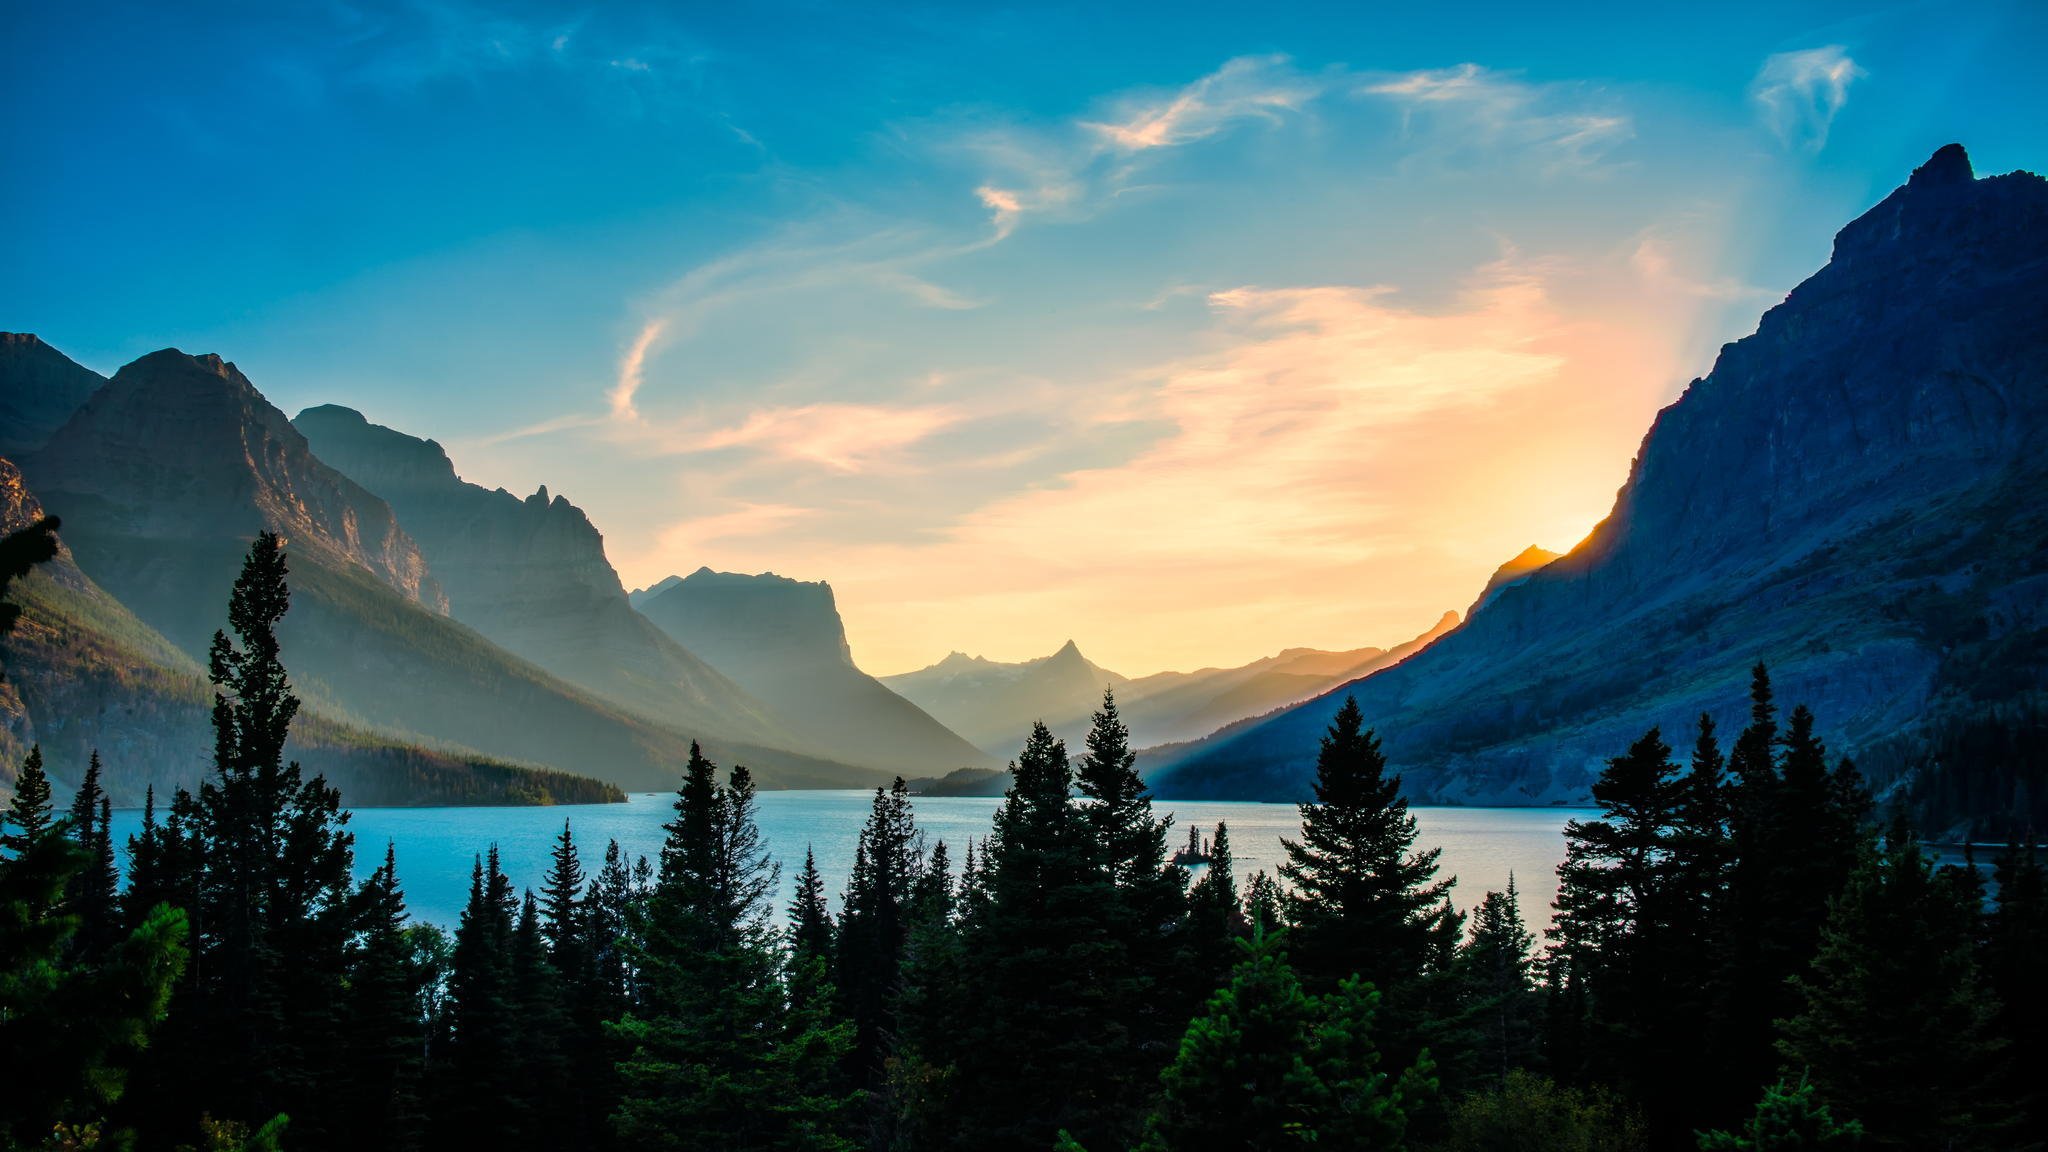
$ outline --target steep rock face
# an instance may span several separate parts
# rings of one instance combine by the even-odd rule
[[[1037,720],[1071,727],[1071,721],[1099,707],[1106,686],[1121,691],[1130,679],[1089,662],[1071,639],[1051,656],[1018,663],[1002,663],[956,652],[928,668],[883,678],[882,683],[922,708],[985,751],[997,757],[1013,757]]]
[[[87,572],[188,651],[201,655],[213,629],[211,613],[196,619],[185,610],[195,587],[216,590],[230,585],[248,540],[266,525],[285,536],[297,554],[360,570],[433,612],[445,611],[446,601],[416,546],[384,502],[315,458],[306,441],[233,364],[213,355],[193,356],[166,349],[131,362],[88,400],[24,466],[36,488],[69,525],[69,539]],[[146,551],[113,546],[116,539],[154,544]]]
[[[450,614],[506,649],[574,683],[658,721],[684,721],[716,715],[729,719],[719,731],[746,731],[751,738],[773,740],[780,734],[760,703],[634,610],[605,554],[603,537],[582,511],[562,496],[550,498],[545,487],[525,498],[463,482],[440,444],[370,423],[350,408],[328,405],[305,410],[293,422],[319,458],[392,505],[447,594]]]
[[[601,778],[631,788],[668,788],[697,737],[722,758],[744,760],[768,786],[866,784],[878,774],[766,742],[773,734],[755,718],[707,708],[657,721],[627,712],[519,657],[445,614],[445,598],[387,504],[314,457],[304,437],[237,371],[217,358],[159,352],[123,368],[22,468],[49,508],[64,518],[66,538],[82,570],[133,613],[197,660],[224,619],[226,599],[251,537],[262,527],[282,528],[289,549],[293,605],[279,632],[284,659],[302,696],[325,712],[420,744],[444,744]]]
[[[1941,718],[2039,690],[2048,581],[2048,467],[2048,182],[2027,172],[1976,180],[1961,149],[1951,145],[1837,237],[1832,261],[1764,316],[1755,334],[1724,348],[1712,372],[1657,417],[1610,515],[1578,549],[1500,590],[1466,625],[1413,659],[1262,723],[1156,759],[1151,769],[1168,795],[1302,796],[1318,735],[1344,692],[1354,693],[1418,795],[1468,801],[1543,802],[1583,798],[1602,760],[1653,723],[1678,736],[1703,710],[1738,723],[1748,665],[1769,662],[1783,703],[1810,702],[1836,749],[1867,754]]]
[[[916,705],[862,671],[854,664],[830,586],[822,582],[801,582],[772,574],[746,575],[700,569],[685,578],[664,580],[640,604],[640,611],[673,638],[725,672],[799,733],[843,758],[908,775],[938,773],[988,764],[989,757]]]
[[[9,787],[28,746],[39,743],[60,796],[76,788],[91,752],[101,753],[104,785],[117,805],[138,805],[152,786],[161,797],[177,786],[196,787],[212,750],[211,688],[200,665],[122,607],[79,570],[61,544],[59,556],[10,587],[10,597],[24,609],[18,628],[0,644],[0,788]],[[457,749],[420,747],[348,724],[316,709],[305,709],[293,723],[290,751],[311,772],[325,773],[355,806],[454,803],[484,804],[607,799],[608,790],[593,780],[568,778]],[[0,535],[40,519],[44,511],[12,462],[0,457]]]
[[[77,364],[33,334],[0,332],[0,454],[13,456],[41,446],[105,381],[104,377]]]

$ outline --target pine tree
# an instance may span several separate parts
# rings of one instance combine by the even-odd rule
[[[474,864],[470,893],[456,930],[447,1010],[449,1018],[448,1058],[440,1070],[436,1091],[437,1143],[447,1146],[520,1147],[527,1134],[524,1098],[517,1093],[520,1031],[513,973],[512,940],[515,929],[515,908],[511,884],[501,867],[495,844]]]
[[[812,849],[807,845],[804,866],[798,876],[795,896],[789,910],[790,936],[794,956],[799,960],[821,959],[830,965],[833,954],[834,924],[827,902],[823,881],[818,871]]]
[[[1316,997],[1304,990],[1275,938],[1260,932],[1240,946],[1243,957],[1228,982],[1187,1029],[1175,1059],[1162,1074],[1163,1098],[1148,1124],[1142,1146],[1147,1152],[1205,1152],[1219,1148],[1247,1150],[1292,1149],[1306,1144],[1364,1150],[1402,1148],[1405,1142],[1408,1110],[1435,1093],[1428,1059],[1396,1076],[1384,1071],[1371,1032],[1379,994],[1355,979],[1345,980],[1330,996]]]
[[[836,937],[833,976],[843,1006],[857,1028],[851,1070],[857,1084],[871,1088],[880,1082],[884,1057],[896,1027],[894,1007],[911,924],[910,903],[922,869],[921,834],[916,830],[906,782],[899,775],[889,789],[876,789],[870,814],[857,842],[855,861],[842,904],[843,913]]]
[[[1100,893],[1089,842],[1070,797],[1074,777],[1063,743],[1037,723],[1012,768],[1012,780],[979,860],[976,882],[968,886],[963,934],[967,1002],[976,1007],[942,1050],[929,1053],[950,1083],[947,1139],[978,1142],[984,1148],[1043,1150],[1064,1127],[1085,1143],[1103,1144],[1105,1134],[1123,1127],[1128,1117],[1109,1115],[1096,1060],[1105,1043],[1103,991],[1095,982],[1094,929]]]
[[[16,858],[29,854],[41,840],[50,835],[53,824],[53,809],[50,784],[44,769],[40,745],[31,746],[17,774],[14,793],[6,813],[0,816],[0,851]],[[14,831],[3,831],[11,826]]]
[[[70,833],[87,858],[86,866],[72,879],[67,895],[67,905],[81,921],[73,946],[78,956],[88,960],[99,957],[120,935],[119,882],[111,836],[111,803],[100,783],[101,763],[96,750],[91,753],[86,771],[71,807]]]
[[[338,1112],[337,1142],[352,1147],[402,1149],[419,1147],[425,1118],[421,1096],[425,1043],[418,974],[414,964],[403,893],[397,879],[394,845],[388,844],[383,862],[363,886],[361,925],[350,949],[339,1083],[329,1087],[347,1102]]]
[[[626,1054],[618,1067],[623,1093],[612,1123],[622,1148],[846,1149],[853,1098],[833,1090],[833,1073],[851,1048],[851,1028],[827,1021],[815,996],[792,996],[785,954],[768,922],[768,900],[776,881],[755,821],[752,776],[736,766],[723,789],[716,786],[712,766],[697,752],[678,792],[675,819],[668,824],[660,877],[635,915],[641,937],[636,949],[638,1005],[611,1029]]]
[[[24,847],[0,859],[0,1080],[7,1088],[0,1102],[0,1146],[39,1146],[60,1123],[101,1130],[111,1144],[123,1143],[126,1134],[105,1126],[106,1111],[122,1097],[133,1064],[165,1015],[171,990],[187,958],[185,916],[173,908],[157,906],[141,917],[135,927],[97,957],[81,959],[73,938],[81,919],[65,909],[65,893],[92,858],[67,836],[46,834],[23,839]]]
[[[1997,884],[1996,902],[1987,926],[1983,966],[1999,1008],[1992,1027],[2005,1051],[2003,1091],[2019,1110],[2018,1144],[2048,1146],[2048,1092],[2039,1076],[2028,1072],[2038,1058],[2024,1055],[2038,1050],[2048,1033],[2048,991],[2041,979],[2042,966],[2048,962],[2048,869],[2044,869],[2032,839],[2008,847],[1997,860],[1994,873]]]
[[[935,844],[912,896],[910,938],[906,949],[898,1007],[899,1035],[885,1066],[885,1088],[889,1105],[888,1132],[892,1147],[923,1148],[941,1144],[940,1134],[946,1117],[945,1073],[951,1041],[961,1020],[974,1009],[965,1001],[966,979],[958,913],[963,896],[955,889],[947,846],[942,840]],[[971,840],[966,858],[973,859]]]
[[[230,631],[215,633],[208,661],[213,686],[214,767],[195,795],[179,790],[157,862],[168,893],[187,903],[195,928],[193,957],[170,1029],[156,1053],[151,1089],[155,1105],[259,1123],[280,1112],[290,1115],[295,1141],[318,1144],[330,1137],[337,1103],[322,1087],[335,1072],[349,941],[357,930],[352,841],[336,790],[284,759],[285,744],[299,704],[279,655],[276,628],[290,606],[287,557],[280,537],[264,531],[252,545],[229,602]],[[224,1078],[208,1071],[222,1067],[244,1068],[246,1074]]]
[[[596,1017],[602,1021],[616,1020],[623,1015],[631,1001],[634,979],[630,958],[637,945],[630,935],[630,925],[639,921],[635,886],[616,839],[608,842],[602,866],[588,888],[587,932],[591,947],[593,995]]]
[[[1094,712],[1074,778],[1080,797],[1077,826],[1096,896],[1084,899],[1095,923],[1078,926],[1089,948],[1070,957],[1088,965],[1102,1001],[1098,1046],[1100,1111],[1112,1126],[1118,1117],[1130,1117],[1120,1128],[1107,1127],[1114,1138],[1126,1140],[1138,1136],[1138,1121],[1190,1015],[1213,988],[1190,982],[1188,974],[1194,952],[1187,928],[1186,871],[1168,863],[1166,844],[1172,820],[1156,817],[1112,689],[1105,688],[1101,708]]]
[[[1505,892],[1488,892],[1473,913],[1470,935],[1458,955],[1457,970],[1463,995],[1461,1024],[1473,1034],[1474,1075],[1488,1087],[1503,1088],[1511,1071],[1532,1064],[1537,1049],[1539,1007],[1533,977],[1534,936],[1527,930],[1519,906],[1519,893],[1512,873]]]
[[[1389,1005],[1382,1018],[1382,1046],[1397,1059],[1410,1060],[1420,1051],[1423,1022],[1409,996],[1431,960],[1433,923],[1453,881],[1435,881],[1440,850],[1413,851],[1418,826],[1400,792],[1401,776],[1389,775],[1378,737],[1365,728],[1355,700],[1347,697],[1320,744],[1312,803],[1301,805],[1302,839],[1281,841],[1288,859],[1279,871],[1287,882],[1286,911],[1300,968],[1312,988],[1332,989],[1354,974],[1383,992]]]
[[[1719,1131],[1701,1134],[1697,1146],[1704,1152],[1820,1152],[1827,1150],[1846,1151],[1861,1146],[1864,1131],[1856,1121],[1837,1122],[1826,1104],[1822,1103],[1812,1085],[1802,1078],[1797,1084],[1783,1078],[1766,1090],[1754,1113],[1739,1132]]]
[[[1976,958],[1979,906],[1970,885],[1951,868],[1937,871],[1902,818],[1894,822],[1881,848],[1869,848],[1831,910],[1809,973],[1794,982],[1803,1010],[1781,1024],[1780,1052],[1793,1068],[1806,1068],[1820,1098],[1862,1124],[1872,1148],[1961,1149],[2002,1147],[2001,1112],[1994,1098],[1997,1043],[1991,1027],[1996,1005],[1981,987]]]
[[[562,978],[550,956],[538,902],[531,889],[525,892],[511,940],[511,999],[517,1028],[515,1093],[526,1104],[525,1147],[549,1149],[568,1146],[580,1120],[584,1099],[571,1057],[575,1053],[574,1024],[566,1005]]]
[[[1264,930],[1270,933],[1279,931],[1287,925],[1285,896],[1277,881],[1263,870],[1259,870],[1249,881],[1244,900],[1244,912],[1247,923],[1253,931]]]
[[[1190,978],[1213,991],[1227,977],[1237,955],[1236,941],[1248,937],[1251,928],[1244,914],[1236,884],[1235,865],[1226,824],[1219,821],[1213,834],[1209,863],[1201,877],[1190,888],[1187,900],[1191,951]]]

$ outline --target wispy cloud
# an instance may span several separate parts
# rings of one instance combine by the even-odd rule
[[[1764,125],[1786,146],[1816,151],[1824,147],[1834,120],[1846,104],[1851,83],[1867,75],[1839,44],[1775,54],[1766,59],[1749,90]]]
[[[608,395],[611,412],[617,418],[631,420],[639,418],[634,400],[643,383],[645,363],[652,347],[667,329],[668,321],[658,318],[646,322],[621,358],[615,385]]]
[[[1233,122],[1246,119],[1276,121],[1285,113],[1297,111],[1325,90],[1327,82],[1297,73],[1286,56],[1239,57],[1167,97],[1128,97],[1119,101],[1114,118],[1082,122],[1082,126],[1111,148],[1129,153],[1185,144],[1217,134]]]
[[[821,403],[792,407],[752,411],[741,424],[709,431],[695,442],[699,451],[746,446],[780,459],[819,466],[841,473],[867,472],[894,461],[900,452],[960,420],[960,413],[943,406],[893,406]]]
[[[1437,156],[1490,159],[1509,149],[1537,154],[1545,171],[1585,170],[1635,134],[1631,117],[1616,105],[1576,85],[1539,85],[1471,63],[1450,67],[1370,77],[1356,89],[1361,95],[1391,101],[1402,108],[1405,131]]]

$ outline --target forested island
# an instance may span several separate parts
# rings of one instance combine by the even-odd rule
[[[1313,797],[1284,866],[1237,891],[1226,826],[1208,836],[1199,880],[1175,864],[1110,692],[1076,757],[1041,724],[1022,748],[990,837],[958,847],[924,843],[905,784],[877,790],[838,917],[808,856],[783,928],[769,906],[777,872],[757,829],[752,774],[691,755],[658,860],[625,860],[614,842],[591,873],[566,822],[541,890],[517,892],[483,844],[457,930],[408,922],[395,845],[365,884],[350,879],[355,845],[340,792],[286,755],[297,703],[274,634],[290,603],[284,541],[265,531],[252,545],[211,651],[215,764],[199,786],[152,804],[120,877],[97,763],[64,807],[31,749],[0,834],[0,1029],[9,1148],[1050,1149],[1552,1149],[2031,1148],[2048,1120],[2025,1053],[2041,1036],[2048,893],[2031,842],[1998,853],[1992,894],[1975,865],[1936,867],[1904,815],[1879,813],[1852,762],[1831,759],[1803,706],[1780,721],[1766,669],[1754,669],[1750,722],[1727,746],[1702,716],[1685,767],[1654,728],[1609,762],[1593,791],[1600,817],[1569,824],[1556,923],[1541,947],[1526,929],[1513,883],[1464,912],[1453,902],[1365,717],[1347,701],[1320,740]],[[7,581],[57,553],[47,520],[4,540]]]

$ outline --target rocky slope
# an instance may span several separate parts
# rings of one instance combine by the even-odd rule
[[[1479,596],[1468,610],[1467,615],[1475,614],[1495,600],[1503,589],[1519,584],[1530,575],[1558,559],[1563,555],[1532,545],[1498,568],[1483,587]]]
[[[127,365],[22,466],[46,505],[64,518],[67,540],[86,575],[190,656],[202,658],[249,539],[262,526],[282,530],[290,546],[294,604],[279,633],[286,660],[303,694],[331,715],[411,740],[443,742],[502,758],[563,768],[636,788],[666,788],[698,735],[721,756],[747,760],[767,785],[866,784],[878,774],[752,742],[768,733],[750,717],[702,711],[657,722],[632,715],[506,651],[446,614],[447,598],[387,504],[315,457],[305,439],[232,364],[165,350]]]
[[[196,787],[211,749],[211,688],[199,663],[136,618],[83,574],[67,550],[9,588],[10,597],[24,609],[18,628],[0,643],[0,787],[8,787],[29,744],[39,743],[61,794],[75,787],[92,750],[102,754],[105,784],[117,805],[140,804],[147,788]],[[396,741],[309,708],[294,723],[290,750],[310,771],[324,773],[338,785],[349,804],[590,802],[617,795],[596,781],[509,763],[458,749],[430,748]],[[43,510],[12,462],[0,457],[0,535],[40,519]]]
[[[640,611],[674,639],[726,673],[803,736],[843,758],[909,775],[936,774],[989,764],[992,758],[854,664],[830,585],[820,582],[801,582],[772,574],[746,575],[700,569],[687,577],[664,580],[639,602]]]
[[[8,387],[0,390],[0,455],[13,456],[42,445],[104,382],[105,378],[75,363],[31,333],[0,332],[0,377],[10,382]]]
[[[1679,734],[1704,710],[1736,723],[1751,662],[1769,661],[1783,702],[1811,703],[1832,746],[1872,757],[1936,723],[2037,695],[2048,680],[2048,501],[2048,206],[2048,182],[2026,172],[1975,180],[1962,148],[1950,145],[1837,237],[1832,257],[1655,420],[1610,516],[1573,552],[1501,588],[1465,625],[1409,660],[1270,719],[1155,758],[1149,767],[1165,795],[1294,798],[1305,794],[1317,736],[1344,693],[1354,693],[1416,795],[1460,801],[1537,803],[1582,799],[1600,763],[1653,723]]]
[[[440,444],[370,423],[352,409],[328,405],[305,410],[292,421],[318,458],[390,504],[446,593],[450,614],[498,645],[570,682],[656,721],[683,722],[709,717],[722,735],[744,731],[750,739],[774,742],[788,735],[755,699],[633,609],[604,551],[603,537],[580,509],[561,496],[550,498],[545,487],[525,499],[462,481]]]
[[[1004,663],[955,652],[928,668],[882,678],[882,684],[919,706],[989,754],[1004,759],[1015,756],[1035,721],[1067,723],[1099,707],[1105,686],[1122,691],[1130,679],[1089,662],[1071,640],[1050,656],[1018,663]]]

